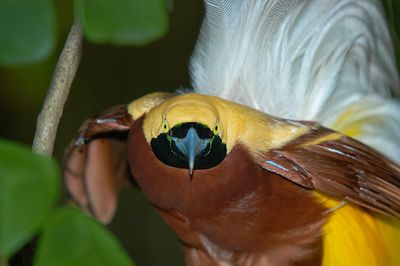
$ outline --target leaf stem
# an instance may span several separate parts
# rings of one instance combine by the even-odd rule
[[[58,61],[41,111],[37,119],[36,130],[33,145],[33,151],[42,154],[51,155],[53,151],[55,139],[59,122],[62,115],[64,106],[69,94],[70,88],[75,76],[80,60],[82,52],[82,44],[83,42],[82,31],[79,24],[75,21],[70,31],[67,39]]]

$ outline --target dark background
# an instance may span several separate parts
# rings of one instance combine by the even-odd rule
[[[167,34],[160,40],[142,47],[118,47],[107,45],[96,45],[85,42],[82,60],[70,93],[58,131],[58,135],[55,146],[55,157],[60,163],[64,149],[84,120],[103,110],[118,104],[127,103],[149,92],[162,91],[172,91],[176,89],[190,87],[188,72],[188,63],[196,41],[203,14],[202,0],[175,0],[170,15],[170,28]],[[37,116],[41,108],[51,77],[55,65],[73,20],[72,1],[68,0],[53,1],[57,7],[59,35],[57,48],[49,59],[41,63],[22,67],[0,68],[0,138],[9,138],[28,145],[32,144]],[[183,265],[183,259],[177,238],[174,234],[160,219],[138,189],[130,188],[122,191],[116,216],[110,227],[137,265]]]

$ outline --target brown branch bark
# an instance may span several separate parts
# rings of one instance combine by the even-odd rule
[[[66,42],[56,66],[42,109],[37,119],[36,130],[33,145],[33,151],[41,154],[52,155],[56,135],[59,122],[62,115],[64,106],[69,94],[70,88],[73,81],[81,58],[83,38],[82,35],[82,31],[76,20],[70,31]]]

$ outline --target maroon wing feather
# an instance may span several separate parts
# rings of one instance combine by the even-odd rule
[[[400,217],[400,167],[380,153],[356,140],[346,136],[342,136],[332,140],[328,138],[324,142],[324,137],[335,132],[331,130],[318,126],[305,135],[300,137],[281,148],[271,150],[262,155],[258,163],[265,169],[280,175],[308,189],[315,189],[335,197],[344,198],[352,202],[367,208],[394,216]]]
[[[75,202],[83,208],[90,212],[103,223],[108,223],[112,218],[116,209],[117,203],[117,193],[121,186],[127,183],[129,177],[126,156],[126,143],[127,135],[133,121],[125,106],[117,106],[92,119],[87,120],[80,129],[77,135],[66,150],[63,166],[64,177],[70,195]]]

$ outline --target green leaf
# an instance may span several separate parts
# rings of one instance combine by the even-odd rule
[[[75,0],[75,13],[82,25],[86,36],[90,41],[97,43],[108,43],[120,45],[144,44],[159,38],[164,35],[168,27],[168,22],[167,5],[165,0],[117,0],[113,1],[107,0]]]
[[[75,208],[63,208],[54,212],[46,223],[43,234],[40,239],[37,253],[35,259],[35,266],[93,266],[108,266],[113,265],[124,266],[133,265],[129,258],[115,239],[104,227],[94,220]]]
[[[51,53],[55,45],[56,27],[56,22],[55,9],[53,3],[49,0],[0,0],[0,65],[17,65],[21,64],[34,63],[44,59]]]
[[[30,148],[5,140],[0,140],[0,257],[9,257],[26,243],[37,231],[51,209],[58,195],[59,177],[59,171],[57,165],[50,159],[46,157],[32,153]]]

